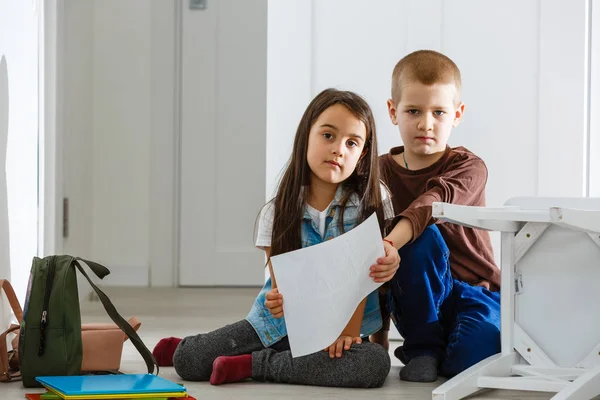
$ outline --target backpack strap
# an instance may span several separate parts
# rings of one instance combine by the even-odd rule
[[[20,379],[20,373],[11,373],[9,365],[10,363],[10,358],[8,350],[7,352],[6,336],[10,333],[18,330],[21,326],[13,324],[10,328],[1,334],[0,335],[0,382],[8,382]]]
[[[5,292],[11,307],[19,324],[22,322],[22,318],[23,312],[12,286],[8,280],[0,280],[0,294],[3,290]]]
[[[154,366],[156,366],[156,376],[159,372],[159,367],[152,354],[142,341],[134,329],[118,312],[106,294],[94,284],[82,267],[80,261],[84,263],[101,279],[108,275],[110,271],[105,267],[99,264],[76,257],[73,260],[73,261],[78,270],[82,273],[98,296],[108,314],[120,329],[124,332],[134,345],[143,358],[150,374],[154,373]]]
[[[20,373],[11,374],[9,365],[13,352],[8,352],[6,341],[6,336],[10,333],[17,331],[20,327],[19,325],[13,324],[6,331],[0,334],[0,382],[6,382],[20,379]],[[3,290],[4,291],[15,316],[19,324],[22,322],[22,310],[12,286],[8,280],[0,280],[0,296]]]

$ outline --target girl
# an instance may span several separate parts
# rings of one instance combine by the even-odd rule
[[[278,188],[276,197],[262,209],[258,227],[257,247],[264,249],[268,257],[316,244],[337,236],[353,228],[374,212],[378,215],[380,224],[384,224],[384,208],[389,216],[394,217],[388,195],[385,208],[382,204],[382,187],[379,180],[376,133],[373,115],[367,103],[359,96],[351,92],[327,89],[315,97],[306,110],[297,129],[291,158]],[[222,384],[250,378],[255,380],[338,387],[381,387],[390,371],[390,360],[387,351],[376,343],[362,343],[362,338],[378,331],[382,323],[376,291],[362,301],[338,340],[325,351],[297,358],[291,357],[282,307],[282,298],[278,291],[269,261],[270,275],[246,319],[211,332],[181,339],[173,338],[161,339],[153,353],[160,365],[170,365],[171,359],[177,372],[183,379],[198,381],[210,380],[211,384]],[[386,256],[379,260],[397,269],[400,257],[390,243],[384,242]],[[383,277],[376,272],[370,272],[375,281],[389,280],[394,274]]]

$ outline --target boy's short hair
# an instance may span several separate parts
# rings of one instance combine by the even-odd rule
[[[396,105],[399,103],[401,98],[401,89],[402,85],[408,82],[419,82],[425,85],[431,85],[435,83],[453,83],[456,88],[456,94],[455,103],[459,104],[461,95],[461,78],[460,71],[454,62],[448,57],[438,52],[431,50],[420,50],[409,54],[400,60],[396,65],[393,71],[392,78],[392,99]]]

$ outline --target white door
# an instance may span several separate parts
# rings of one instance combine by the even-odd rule
[[[0,0],[0,278],[10,278],[19,298],[23,299],[32,259],[38,252],[38,143],[39,101],[38,51],[39,38],[37,1],[28,0]]]
[[[266,118],[267,0],[248,2],[232,0],[206,2],[205,9],[190,9],[188,0],[181,3],[181,115],[180,187],[179,286],[258,286],[264,281],[264,254],[253,247],[255,219],[265,200]]]

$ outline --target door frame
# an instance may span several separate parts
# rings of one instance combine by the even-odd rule
[[[50,254],[57,254],[62,252],[62,187],[61,150],[62,146],[63,102],[63,50],[64,38],[63,23],[64,17],[64,0],[37,0],[39,46],[38,51],[39,102],[38,107],[39,120],[38,131],[38,198],[40,206],[38,208],[38,256],[44,256]]]

